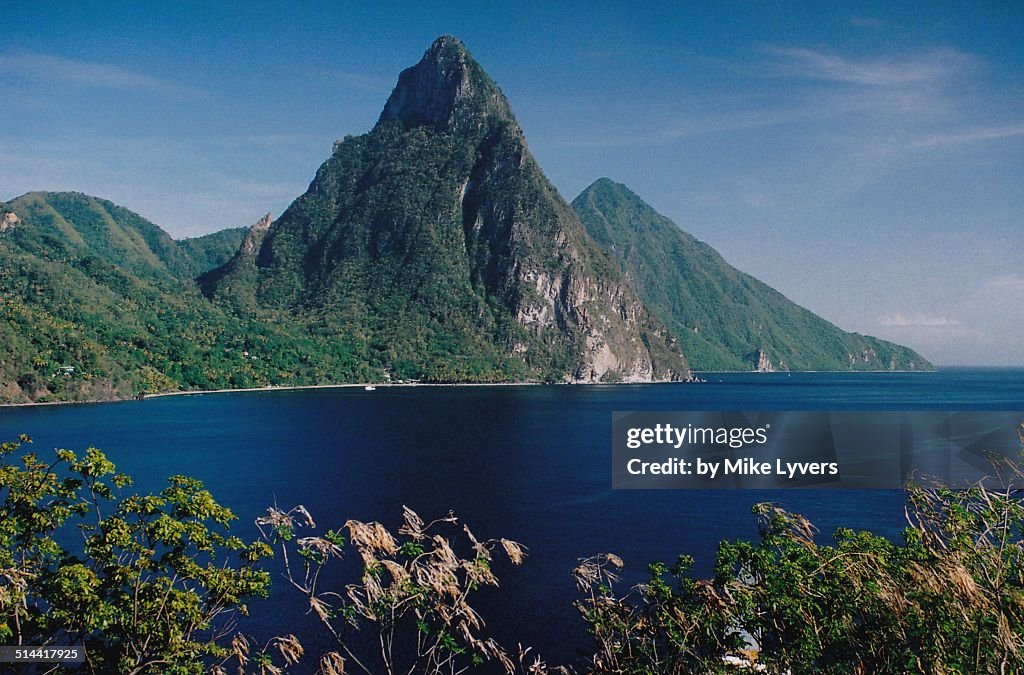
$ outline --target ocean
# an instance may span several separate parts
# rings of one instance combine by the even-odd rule
[[[496,639],[509,646],[530,645],[554,664],[573,660],[588,638],[572,604],[576,596],[570,572],[579,558],[612,551],[624,559],[622,590],[644,579],[648,563],[693,555],[696,574],[710,574],[718,541],[758,536],[751,505],[768,500],[811,518],[825,542],[837,526],[865,529],[898,540],[903,526],[903,495],[897,490],[613,490],[611,484],[611,427],[613,410],[1024,410],[1024,369],[947,368],[934,373],[849,373],[701,374],[706,383],[689,384],[578,386],[399,387],[319,389],[176,396],[129,402],[0,409],[0,441],[23,433],[33,436],[35,452],[98,447],[122,470],[135,478],[134,491],[157,492],[172,474],[185,474],[201,479],[219,502],[231,508],[239,518],[232,530],[245,538],[257,535],[254,520],[273,504],[286,509],[301,503],[313,514],[319,529],[340,528],[346,520],[379,521],[396,530],[405,504],[428,520],[453,512],[480,538],[506,537],[526,545],[529,554],[523,566],[496,565],[502,587],[481,592],[479,609]],[[264,638],[276,633],[295,632],[311,652],[330,650],[330,641],[275,566],[272,598],[254,603],[242,629]],[[341,585],[354,579],[354,551],[324,581]]]

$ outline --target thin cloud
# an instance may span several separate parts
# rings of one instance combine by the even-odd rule
[[[887,27],[887,23],[884,21],[876,18],[868,17],[854,17],[849,19],[849,23],[855,27],[879,30]]]
[[[874,130],[890,130],[890,135],[882,145],[886,154],[910,147],[936,145],[1017,135],[1019,126],[942,129],[959,106],[959,97],[946,85],[974,69],[978,62],[977,57],[951,49],[942,49],[918,54],[859,60],[804,48],[767,47],[765,51],[776,56],[775,60],[750,71],[738,70],[754,77],[795,77],[829,82],[832,88],[810,90],[790,89],[774,106],[728,110],[696,110],[664,122],[660,128],[636,129],[610,128],[587,138],[559,139],[553,142],[554,147],[590,148],[621,147],[658,144],[695,136],[753,130],[794,124],[821,123],[851,115],[872,116],[879,121]],[[929,136],[914,127],[923,127],[926,123],[943,131]],[[858,154],[865,154],[866,141],[860,144]]]
[[[952,49],[940,49],[917,55],[871,59],[852,59],[833,54],[806,48],[767,47],[765,51],[779,59],[772,66],[775,75],[807,78],[869,86],[890,87],[939,82],[964,73],[973,67],[975,59],[969,55]]]
[[[985,286],[988,289],[1001,290],[1024,291],[1024,277],[1017,275],[1000,275],[987,280]]]
[[[211,179],[220,191],[236,195],[243,195],[247,198],[252,199],[271,201],[290,201],[304,192],[307,185],[301,182],[281,181],[268,181],[242,178],[217,172],[211,172]]]
[[[791,108],[750,110],[714,115],[706,115],[699,118],[685,120],[677,123],[663,134],[669,138],[677,138],[699,134],[728,132],[755,129],[789,123],[819,116],[821,112],[805,107]]]
[[[254,133],[219,137],[205,142],[231,146],[243,144],[266,147],[294,147],[298,146],[322,149],[325,153],[330,151],[333,138],[328,135],[321,135],[306,133]]]
[[[1024,123],[984,127],[978,127],[960,131],[932,135],[911,143],[912,147],[934,147],[967,143],[989,141],[1024,136]]]
[[[576,53],[582,58],[595,59],[614,58],[623,56],[627,56],[632,53],[633,49],[626,47],[603,49],[587,50],[581,50]]]
[[[755,109],[713,113],[702,112],[672,120],[659,129],[629,131],[613,130],[584,139],[556,139],[549,144],[553,147],[586,148],[625,147],[657,144],[695,136],[751,130],[820,119],[851,111],[862,104],[854,102],[840,107],[820,104],[800,104],[788,107]]]
[[[658,142],[660,135],[617,135],[597,133],[590,137],[575,139],[556,138],[544,144],[553,148],[585,149],[596,148],[611,148],[622,147],[629,148],[641,145],[646,145]]]
[[[941,328],[956,327],[961,324],[958,320],[949,318],[945,316],[907,315],[900,313],[896,313],[879,318],[879,326],[905,328],[912,327]]]
[[[26,51],[0,54],[0,77],[15,78],[33,81],[42,81],[68,83],[79,86],[141,92],[174,97],[190,97],[199,94],[198,90],[161,79],[112,65],[82,61],[35,52]]]

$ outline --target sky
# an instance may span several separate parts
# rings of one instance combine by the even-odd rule
[[[0,92],[0,201],[34,190],[76,190],[105,198],[136,211],[179,238],[253,223],[268,211],[277,215],[305,189],[337,138],[369,131],[403,68],[413,65],[437,36],[456,35],[505,92],[543,169],[567,201],[602,175],[623,183],[685,230],[713,246],[731,263],[843,328],[907,344],[939,365],[1024,365],[1024,4],[1015,2],[808,3],[497,3],[27,2],[0,0]]]

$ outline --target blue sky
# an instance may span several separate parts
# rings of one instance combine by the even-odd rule
[[[5,35],[0,51],[0,200],[31,190],[78,190],[110,199],[146,216],[180,238],[254,222],[265,212],[279,213],[304,190],[335,139],[371,128],[401,69],[416,62],[433,39],[444,33],[457,35],[507,94],[542,167],[568,200],[601,175],[624,183],[686,230],[715,247],[732,263],[842,327],[911,345],[939,364],[1024,365],[1024,46],[1024,5],[1017,3],[666,3],[410,3],[387,7],[372,3],[8,2],[0,15]]]

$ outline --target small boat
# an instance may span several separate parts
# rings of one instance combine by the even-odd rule
[[[364,388],[365,391],[375,391],[376,389],[376,387],[372,385],[366,385]]]

